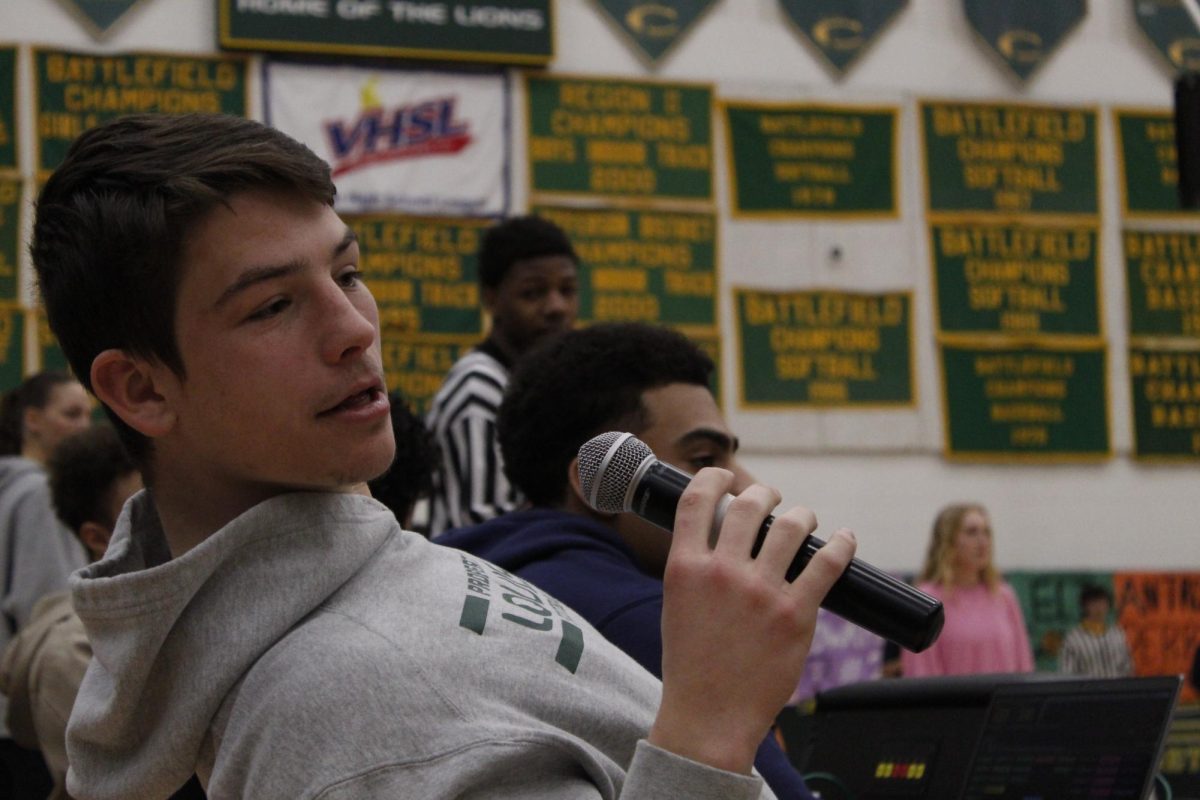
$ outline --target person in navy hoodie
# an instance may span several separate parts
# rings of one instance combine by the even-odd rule
[[[714,362],[683,335],[667,328],[633,323],[601,324],[562,334],[525,356],[512,378],[499,411],[497,426],[505,471],[513,485],[528,498],[528,506],[477,525],[446,532],[436,542],[478,555],[527,580],[573,608],[604,635],[658,677],[662,674],[663,573],[671,543],[670,534],[630,514],[609,515],[594,511],[584,502],[577,471],[578,447],[595,435],[612,430],[634,432],[661,460],[692,473],[706,466],[717,466],[735,473],[735,493],[754,482],[737,460],[738,441],[729,428],[709,388]],[[773,738],[768,736],[758,749],[755,766],[779,798],[812,798],[803,781]]]

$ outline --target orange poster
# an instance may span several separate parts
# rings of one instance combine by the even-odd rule
[[[1200,573],[1117,573],[1112,577],[1118,619],[1125,631],[1132,652],[1136,673],[1140,675],[1189,674],[1200,639]],[[1196,687],[1186,680],[1181,699],[1185,701],[1197,701]]]

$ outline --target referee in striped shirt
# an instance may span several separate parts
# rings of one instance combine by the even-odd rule
[[[1091,677],[1121,677],[1133,674],[1133,664],[1124,631],[1119,625],[1109,623],[1108,618],[1111,607],[1111,597],[1105,588],[1094,585],[1087,585],[1081,590],[1080,601],[1082,620],[1080,625],[1067,633],[1060,652],[1060,672]]]
[[[511,218],[486,230],[477,256],[483,305],[492,320],[488,337],[454,364],[433,400],[426,421],[441,453],[431,495],[429,531],[432,537],[452,528],[479,523],[517,507],[523,500],[504,475],[495,426],[499,405],[513,365],[526,351],[545,338],[572,328],[578,312],[578,258],[566,233],[553,222],[535,215]]]

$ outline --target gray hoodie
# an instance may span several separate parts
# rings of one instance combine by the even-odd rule
[[[20,456],[2,456],[0,460],[0,656],[4,652],[12,636],[29,622],[35,603],[44,596],[65,589],[70,573],[88,564],[88,557],[82,545],[58,518],[52,507],[45,470],[36,462]],[[9,733],[5,723],[7,700],[0,695],[0,737]]]
[[[400,530],[389,510],[367,497],[332,494],[287,494],[255,506],[178,559],[170,560],[150,494],[143,492],[126,505],[105,559],[72,576],[72,593],[96,654],[78,695],[68,731],[69,789],[78,798],[165,797],[197,770],[212,798],[617,798],[770,798],[758,778],[715,770],[654,748],[643,741],[659,702],[659,683],[559,602],[491,564]]]

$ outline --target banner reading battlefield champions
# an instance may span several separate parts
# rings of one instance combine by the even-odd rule
[[[725,106],[733,216],[827,216],[845,218],[877,217],[888,218],[898,216],[897,137],[898,109],[808,104],[773,104],[729,102]]]
[[[1123,234],[1130,335],[1134,337],[1157,336],[1188,337],[1200,340],[1200,233],[1125,230]]]
[[[0,303],[17,303],[19,289],[18,270],[21,235],[20,209],[22,196],[21,183],[18,178],[0,176]]]
[[[1190,344],[1186,343],[1131,345],[1129,349],[1130,387],[1134,428],[1135,454],[1138,458],[1160,460],[1200,460],[1200,341]]]
[[[1117,150],[1122,209],[1126,216],[1150,216],[1183,215],[1196,216],[1197,209],[1186,210],[1181,208],[1178,188],[1179,180],[1178,157],[1175,139],[1175,128],[1172,113],[1168,111],[1150,111],[1118,110],[1113,113],[1118,142]]]
[[[715,330],[717,323],[717,226],[714,214],[620,209],[584,209],[538,206],[532,210],[561,226],[569,236],[580,259],[580,287],[579,318],[584,321],[607,322],[643,321],[693,329]]]
[[[375,0],[323,0],[283,3],[272,0],[218,0],[220,47],[257,51],[284,51],[521,64],[544,64],[553,57],[554,21],[552,0],[458,0],[454,2],[379,2]]]
[[[325,67],[267,61],[264,70],[266,121],[302,142],[329,163],[338,189],[335,206],[344,212],[403,211],[418,214],[484,215],[499,216],[508,213],[508,172],[509,130],[507,116],[508,78],[502,73],[456,73],[342,66]]]
[[[1098,275],[1097,230],[1089,225],[1068,227],[970,222],[947,222],[930,226],[938,316],[938,330],[944,333],[1026,333],[1088,336],[1097,337],[1101,332]]]
[[[17,51],[16,47],[0,47],[0,171],[17,169],[18,164],[16,142],[16,100],[17,90],[16,73]]]
[[[877,294],[835,291],[778,292],[735,287],[736,329],[738,334],[741,376],[739,386],[742,407],[822,406],[865,407],[888,405],[912,406],[915,401],[912,376],[912,292],[898,292]]]
[[[1087,15],[1086,0],[963,0],[964,9],[969,23],[988,46],[1020,80],[1025,81],[1047,60],[1069,32]]]
[[[674,0],[670,3],[655,2],[644,0],[593,0],[617,28],[633,45],[636,53],[650,64],[657,62],[681,40],[714,2],[714,0]]]
[[[907,4],[907,0],[779,0],[783,10],[805,38],[816,48],[838,75],[844,74],[875,40],[881,32]]]
[[[926,169],[928,210],[932,213],[979,212],[1093,215],[1098,213],[1098,158],[1095,111],[1080,108],[978,103],[924,102],[920,104]]]
[[[712,201],[711,87],[697,84],[659,83],[529,75],[526,79],[528,148],[531,192],[644,199]]]
[[[71,142],[85,130],[103,121],[133,113],[155,112],[162,113],[212,112],[243,116],[247,114],[246,79],[246,61],[239,57],[188,56],[147,53],[101,54],[56,50],[34,49],[37,124],[37,168],[40,173],[48,173],[58,166]]]
[[[996,459],[1072,460],[1099,458],[1109,456],[1106,350],[1102,344],[1059,345],[1050,342],[1019,346],[981,339],[975,342],[941,344],[941,354],[947,455]]]

